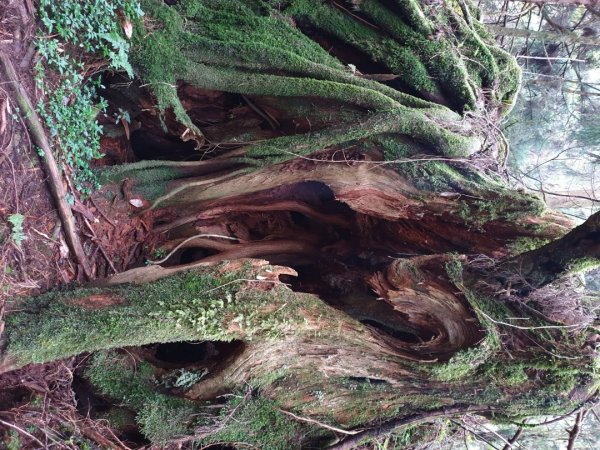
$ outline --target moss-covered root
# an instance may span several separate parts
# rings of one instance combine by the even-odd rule
[[[139,285],[131,284],[119,284],[107,287],[76,287],[55,291],[20,301],[16,311],[6,318],[6,328],[3,335],[2,357],[0,361],[0,371],[10,370],[31,363],[42,363],[92,351],[161,342],[189,340],[216,340],[249,339],[253,336],[268,333],[285,333],[286,327],[294,327],[294,316],[284,319],[277,314],[269,314],[270,308],[285,301],[293,293],[285,288],[288,296],[281,293],[277,287],[271,290],[260,290],[261,284],[272,287],[277,284],[277,272],[257,261],[254,267],[239,262],[187,271]],[[128,282],[133,280],[123,272],[117,277]],[[262,280],[254,282],[249,289],[247,280]]]
[[[199,405],[191,401],[167,395],[158,391],[152,367],[148,363],[135,361],[131,357],[121,355],[111,351],[97,353],[92,357],[84,374],[100,394],[117,403],[132,410],[136,413],[135,420],[139,426],[142,433],[154,444],[163,444],[174,438],[189,434],[193,428],[194,416],[200,410]]]
[[[152,20],[138,23],[132,54],[132,59],[137,73],[155,92],[160,109],[172,107],[178,119],[189,128],[193,126],[177,97],[176,82],[184,78],[202,87],[246,94],[320,97],[340,100],[373,110],[389,109],[401,105],[413,108],[440,108],[436,103],[450,106],[458,112],[486,107],[478,98],[485,88],[492,91],[507,84],[504,79],[511,76],[511,71],[500,70],[476,21],[467,22],[454,12],[425,14],[427,7],[414,0],[398,0],[392,10],[375,0],[356,1],[357,8],[377,25],[369,26],[357,16],[321,0],[300,0],[272,3],[256,0],[234,2],[219,0],[189,0],[171,7],[158,0],[144,0],[143,7]],[[347,65],[330,54],[300,30],[308,24],[354,47],[373,61],[383,65],[397,78],[396,89],[354,73],[353,64]],[[433,30],[440,28],[445,30],[452,19],[462,27],[461,37],[453,34],[435,36]]]

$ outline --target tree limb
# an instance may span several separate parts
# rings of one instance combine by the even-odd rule
[[[508,441],[506,445],[504,446],[502,450],[510,450],[515,447],[512,445],[515,444],[522,434],[523,432],[523,427],[520,426],[515,433]]]
[[[581,425],[588,412],[586,409],[585,411],[581,411],[577,414],[574,426],[569,432],[568,444],[567,445],[567,450],[573,450],[575,446],[576,441],[581,431]]]

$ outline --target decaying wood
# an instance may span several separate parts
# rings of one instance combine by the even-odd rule
[[[483,140],[510,103],[518,84],[518,67],[480,40],[465,5],[459,1],[464,17],[448,8],[460,33],[439,37],[466,60],[485,53],[488,69],[472,77],[466,67],[449,83],[445,69],[429,88],[410,88],[441,107],[401,92],[406,70],[378,67],[379,75],[349,74],[346,64],[314,69],[310,54],[282,63],[278,58],[295,47],[286,43],[272,55],[240,55],[242,60],[280,61],[278,67],[244,67],[204,76],[221,67],[217,50],[211,60],[194,63],[195,47],[186,50],[192,75],[176,94],[193,120],[207,125],[206,161],[146,161],[106,169],[109,181],[103,189],[124,194],[110,197],[148,213],[150,241],[170,253],[152,266],[133,269],[62,295],[47,298],[54,302],[29,312],[27,302],[18,313],[32,329],[8,328],[0,370],[84,352],[187,341],[232,342],[236,350],[196,361],[207,373],[179,394],[194,406],[251,385],[259,388],[258,396],[277,403],[272,409],[303,423],[301,428],[317,427],[349,436],[331,448],[355,448],[360,441],[388,434],[398,427],[466,413],[524,415],[551,401],[557,408],[586,400],[592,388],[573,375],[574,390],[538,362],[554,351],[552,337],[533,335],[540,327],[551,336],[557,326],[511,327],[512,313],[524,312],[510,302],[516,284],[503,282],[522,270],[527,255],[516,263],[511,245],[519,238],[557,239],[567,225],[552,215],[541,216],[542,204],[524,194],[513,192],[492,174],[501,150],[485,148]],[[376,33],[387,28],[387,2],[363,2],[381,6],[383,13],[368,19],[330,2],[313,1],[343,23],[355,19],[361,28],[379,17]],[[148,122],[135,131],[151,134],[161,157],[189,157],[157,133],[158,120],[146,114]],[[549,258],[585,256],[584,245],[598,230],[594,228],[572,249],[579,232],[552,246]],[[418,41],[429,46],[429,17],[417,13]],[[457,84],[466,96],[449,110],[445,105]],[[235,18],[236,23],[222,26],[223,33],[246,19],[234,11],[214,20]],[[181,135],[181,126],[166,118],[164,128],[172,137]],[[277,19],[259,14],[245,26],[249,33],[259,21]],[[163,370],[156,352],[142,359]],[[312,39],[294,27],[287,38]],[[455,48],[458,34],[473,37]],[[383,39],[403,48],[405,38]],[[147,43],[164,30],[148,30]],[[233,83],[222,84],[225,75],[234,73]],[[299,26],[311,16],[307,15],[291,21]],[[581,353],[570,338],[564,345]],[[144,399],[129,407],[142,411]],[[176,443],[191,440],[192,429]],[[550,384],[562,397],[548,395]],[[316,42],[299,42],[319,51]],[[514,88],[495,92],[509,81]],[[199,13],[180,22],[189,23],[200,17]],[[418,2],[405,2],[414,13]],[[334,51],[322,57],[343,58]],[[395,89],[376,80],[392,81]],[[202,112],[208,105],[219,113]],[[171,8],[156,0],[156,8]],[[172,86],[181,80],[161,80]],[[190,34],[181,43],[199,38]],[[499,74],[512,73],[512,82]],[[433,54],[419,57],[429,63]]]

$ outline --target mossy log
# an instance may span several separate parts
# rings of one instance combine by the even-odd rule
[[[568,312],[563,294],[568,273],[597,259],[597,215],[571,233],[569,220],[548,211],[537,197],[510,189],[501,176],[507,149],[497,124],[512,107],[521,75],[513,59],[494,46],[468,0],[442,4],[413,0],[282,0],[181,0],[171,7],[159,0],[143,0],[146,17],[136,25],[132,55],[140,84],[111,98],[147,106],[136,108],[141,133],[155,134],[162,125],[165,137],[193,138],[200,147],[182,161],[174,155],[103,169],[104,187],[95,200],[108,197],[128,205],[132,197],[143,201],[141,211],[154,220],[153,229],[167,255],[161,262],[85,286],[72,286],[19,302],[7,318],[0,367],[4,370],[96,351],[86,375],[104,396],[135,411],[142,432],[156,442],[243,442],[263,448],[323,447],[335,441],[336,429],[350,434],[374,427],[384,419],[413,418],[424,412],[477,411],[502,419],[571,411],[597,394],[598,382],[590,316],[585,314],[582,297],[570,296]],[[158,388],[153,379],[165,380],[166,365],[149,346],[182,341],[232,342],[231,349],[197,362],[193,370],[204,370],[184,388]],[[218,396],[244,391],[249,384],[254,390],[223,405]],[[142,86],[147,85],[157,107],[152,108]]]

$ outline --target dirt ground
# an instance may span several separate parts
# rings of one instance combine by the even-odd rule
[[[0,297],[4,300],[17,296],[30,295],[57,285],[86,279],[70,253],[40,159],[27,131],[25,119],[20,111],[2,74],[0,80],[0,264]],[[86,256],[90,264],[92,278],[104,277],[136,264],[146,250],[142,244],[147,238],[149,225],[145,217],[132,217],[134,206],[95,194],[94,199],[83,198],[73,191],[71,182],[65,177],[63,181],[65,188],[75,198],[73,210]],[[34,81],[34,66],[38,59],[33,41],[36,31],[32,0],[24,1],[12,0],[0,7],[0,51],[9,56],[20,80],[34,106],[43,98]],[[127,160],[132,157],[127,152],[128,143],[125,138],[104,137],[101,145],[107,157],[92,163],[98,166]],[[18,246],[13,235],[14,227],[8,219],[15,214],[22,214],[24,239]],[[112,120],[103,118],[108,124]]]

